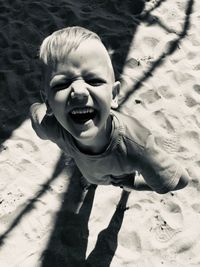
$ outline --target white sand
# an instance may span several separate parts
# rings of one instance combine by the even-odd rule
[[[139,88],[134,91],[122,109],[144,120],[152,127],[169,136],[168,142],[163,144],[164,148],[182,163],[190,173],[191,180],[186,189],[162,195],[151,192],[130,192],[127,205],[129,209],[124,212],[115,212],[122,190],[111,186],[98,186],[96,192],[90,190],[78,215],[74,213],[77,207],[80,189],[74,175],[70,180],[71,172],[60,159],[61,153],[55,145],[48,141],[40,140],[33,131],[27,113],[28,107],[38,96],[40,71],[37,67],[37,50],[40,42],[44,36],[56,29],[82,21],[83,26],[92,25],[93,31],[98,24],[101,33],[104,28],[105,34],[109,35],[109,27],[105,22],[109,21],[113,32],[120,34],[125,30],[127,21],[137,19],[127,9],[127,16],[111,14],[104,1],[87,1],[83,2],[63,1],[61,6],[47,1],[42,2],[38,0],[30,4],[19,1],[14,4],[10,1],[1,2],[2,15],[0,17],[2,62],[1,66],[2,88],[0,121],[4,136],[0,149],[0,267],[7,267],[61,267],[91,266],[96,267],[185,267],[200,266],[200,200],[199,196],[200,148],[200,27],[200,1],[185,0],[147,1],[143,13],[150,11],[149,17],[144,17],[137,28],[128,53],[127,63],[123,70],[123,94],[137,86],[138,81],[142,82]],[[190,3],[193,9],[187,18],[185,11]],[[189,25],[186,35],[182,30],[189,20]],[[171,53],[169,49],[176,43],[178,48]],[[119,21],[122,28],[115,27]],[[152,8],[161,1],[157,9]],[[88,9],[92,5],[92,12]],[[150,72],[150,77],[145,76]]]

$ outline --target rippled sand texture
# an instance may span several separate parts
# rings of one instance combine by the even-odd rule
[[[111,0],[44,1],[0,0],[0,158],[0,266],[5,267],[119,267],[185,267],[200,266],[200,202],[199,198],[200,148],[200,30],[200,2],[196,0],[149,0],[125,1]],[[121,102],[121,110],[137,117],[154,129],[161,132],[160,145],[181,162],[187,169],[192,179],[188,187],[180,191],[161,195],[151,192],[132,192],[121,196],[121,190],[112,186],[92,188],[88,191],[84,199],[80,199],[81,193],[80,182],[65,163],[65,158],[54,144],[39,139],[32,130],[28,115],[28,111],[30,104],[40,99],[39,91],[42,86],[42,74],[38,59],[38,48],[43,38],[55,30],[70,25],[81,25],[96,31],[102,38],[109,50],[115,66],[116,77],[122,81]],[[126,204],[129,208],[125,212],[115,207]]]

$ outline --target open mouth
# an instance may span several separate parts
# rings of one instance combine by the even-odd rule
[[[81,124],[85,123],[90,120],[95,118],[96,114],[96,112],[93,108],[89,107],[85,107],[83,108],[76,108],[72,110],[69,114],[70,114],[70,116],[74,122]]]

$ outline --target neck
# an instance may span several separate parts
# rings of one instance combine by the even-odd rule
[[[112,119],[110,115],[105,126],[92,141],[92,144],[90,141],[88,144],[86,143],[83,144],[76,140],[76,142],[75,140],[77,146],[82,152],[93,155],[103,153],[107,148],[110,142],[110,140],[112,129]]]

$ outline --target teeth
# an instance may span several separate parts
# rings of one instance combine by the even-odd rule
[[[93,113],[94,111],[94,109],[92,108],[78,108],[71,111],[71,112],[73,115],[80,114]]]

